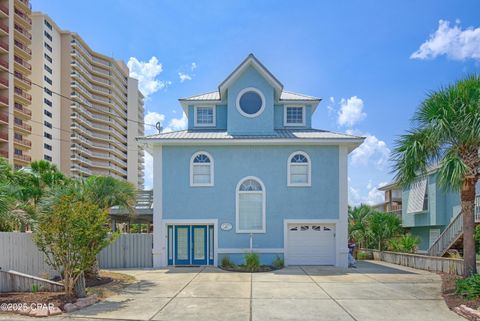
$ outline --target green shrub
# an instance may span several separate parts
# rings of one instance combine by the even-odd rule
[[[39,290],[39,285],[37,284],[32,284],[32,291],[30,292],[35,293],[37,293]]]
[[[389,250],[397,252],[412,253],[416,251],[417,247],[420,242],[419,238],[408,233],[397,238],[391,239],[389,240],[388,245]]]
[[[259,270],[260,266],[260,262],[259,255],[256,253],[252,253],[254,252],[245,254],[244,258],[245,260],[245,266],[247,270],[247,271],[254,272],[260,271]]]
[[[229,256],[223,256],[222,260],[221,261],[221,267],[226,268],[234,268],[235,266],[235,264],[230,260]]]
[[[480,275],[473,275],[473,276],[463,279],[461,279],[457,280],[456,285],[456,293],[459,294],[468,299],[475,299],[479,297],[480,297]]]
[[[272,262],[272,266],[277,269],[283,268],[284,266],[284,260],[281,258],[277,256],[275,260]]]

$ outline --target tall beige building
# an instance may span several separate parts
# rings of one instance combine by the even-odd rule
[[[0,0],[0,156],[5,158],[17,168],[27,165],[31,160],[30,152],[31,146],[31,127],[29,123],[32,115],[31,108],[31,97],[29,93],[32,84],[29,79],[31,72],[31,34],[32,22],[30,18],[31,8],[28,0]]]
[[[144,111],[142,94],[138,91],[138,81],[130,77],[126,64],[92,50],[78,34],[60,29],[51,18],[42,13],[32,13],[33,22],[32,61],[33,66],[32,81],[42,87],[35,86],[32,90],[33,105],[37,107],[33,111],[32,135],[41,139],[33,145],[31,151],[33,160],[46,159],[57,165],[65,174],[75,177],[84,177],[92,175],[107,175],[121,179],[125,179],[142,188],[144,183],[143,177],[144,169],[144,152],[135,141],[135,137],[143,135],[143,119]]]

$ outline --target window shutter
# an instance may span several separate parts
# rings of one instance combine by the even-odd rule
[[[411,187],[408,199],[407,212],[408,213],[415,213],[420,212],[423,210],[423,206],[425,198],[426,191],[427,185],[427,179],[425,178],[420,180],[413,185]]]

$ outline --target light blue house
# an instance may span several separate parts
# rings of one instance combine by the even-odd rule
[[[347,266],[347,155],[363,142],[363,138],[311,128],[312,115],[320,102],[320,98],[284,91],[282,85],[253,55],[249,55],[219,86],[217,91],[181,99],[180,102],[188,118],[188,129],[138,138],[153,156],[154,178],[154,267],[172,265],[217,265],[225,254],[238,263],[242,262],[244,253],[251,251],[258,253],[262,262],[267,264],[277,257],[284,258],[286,264],[320,264]]]
[[[411,234],[419,237],[420,241],[419,252],[427,252],[432,255],[442,256],[451,248],[462,249],[463,223],[463,217],[461,214],[460,193],[456,191],[451,191],[441,187],[438,183],[438,169],[434,168],[418,179],[418,181],[409,188],[403,189],[402,198],[403,205],[402,210],[402,223],[405,228],[408,228]],[[479,197],[477,195],[476,218],[476,222],[480,221],[478,201]]]

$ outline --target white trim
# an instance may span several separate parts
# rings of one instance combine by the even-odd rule
[[[284,240],[284,265],[288,267],[288,225],[295,224],[330,224],[335,226],[335,237],[337,241],[337,229],[339,225],[339,219],[284,219],[284,236],[283,234]],[[335,253],[337,259],[338,256],[338,244]]]
[[[290,187],[310,187],[311,185],[311,169],[312,165],[311,164],[311,160],[309,156],[306,152],[301,151],[298,151],[291,153],[287,160],[287,186]],[[291,183],[291,179],[290,175],[291,169],[291,160],[293,156],[298,155],[296,154],[300,154],[306,157],[308,162],[307,165],[307,175],[308,173],[307,183]]]
[[[214,160],[212,156],[208,152],[204,151],[199,151],[195,153],[191,156],[190,163],[190,187],[210,187],[214,186]],[[193,181],[193,169],[194,165],[193,160],[194,160],[196,156],[201,155],[199,154],[203,154],[210,158],[210,164],[209,162],[210,169],[210,183],[206,184],[195,184]],[[198,163],[201,164],[207,164],[205,163]]]
[[[243,116],[249,118],[253,118],[257,117],[262,114],[265,108],[266,104],[265,97],[261,91],[254,87],[248,87],[243,89],[237,94],[236,101],[236,108],[239,113]],[[260,108],[256,113],[252,114],[248,114],[243,111],[240,106],[240,99],[245,92],[249,92],[252,91],[258,94],[262,100],[262,104]]]
[[[168,225],[176,225],[174,226],[183,225],[214,225],[214,259],[213,266],[218,266],[218,219],[165,219],[161,221],[161,228],[166,230]],[[164,238],[163,242],[165,247],[167,246],[168,238]],[[164,252],[164,257],[166,260],[169,252]],[[163,266],[168,266],[168,262],[167,260]],[[208,263],[208,256],[207,261]]]
[[[209,105],[205,104],[207,105],[196,105],[192,108],[194,108],[194,127],[216,127],[216,106],[214,105]],[[213,112],[213,122],[210,124],[199,124],[197,121],[197,108],[200,108],[212,108]]]
[[[163,150],[162,146],[159,146],[154,149],[152,156],[154,160],[153,165],[153,171],[155,179],[153,181],[153,185],[154,189],[153,194],[153,225],[160,228],[154,228],[153,235],[153,247],[152,251],[153,257],[153,266],[156,267],[165,266],[167,263],[167,247],[163,245],[163,241],[166,237],[166,231],[160,227],[163,215]]]
[[[307,106],[303,105],[287,104],[289,105],[284,105],[283,110],[284,108],[284,126],[293,127],[299,126],[300,127],[304,127],[306,124],[306,107]],[[302,108],[302,123],[288,123],[287,120],[287,110],[289,107],[300,108]]]
[[[236,210],[235,214],[236,218],[236,233],[242,234],[243,233],[266,233],[266,191],[264,183],[258,177],[252,176],[248,176],[241,179],[238,183],[235,190],[235,200]],[[262,188],[262,230],[240,230],[239,225],[239,189],[242,183],[249,179],[256,180],[260,184]]]
[[[219,248],[217,253],[224,254],[236,254],[240,253],[241,254],[248,253],[250,252],[250,248]],[[284,248],[252,248],[253,253],[284,253]]]
[[[339,197],[338,201],[339,203],[339,222],[336,231],[336,266],[345,268],[348,267],[348,256],[349,250],[347,245],[348,243],[348,149],[344,146],[339,146],[339,171],[338,175],[339,183],[339,191],[338,189]]]
[[[287,145],[303,144],[326,145],[351,145],[355,148],[362,144],[364,140],[363,136],[362,138],[334,139],[313,138],[303,139],[302,138],[296,139],[218,139],[179,139],[157,138],[143,138],[137,139],[139,143],[149,144],[156,143],[154,144],[171,145],[245,145]]]

